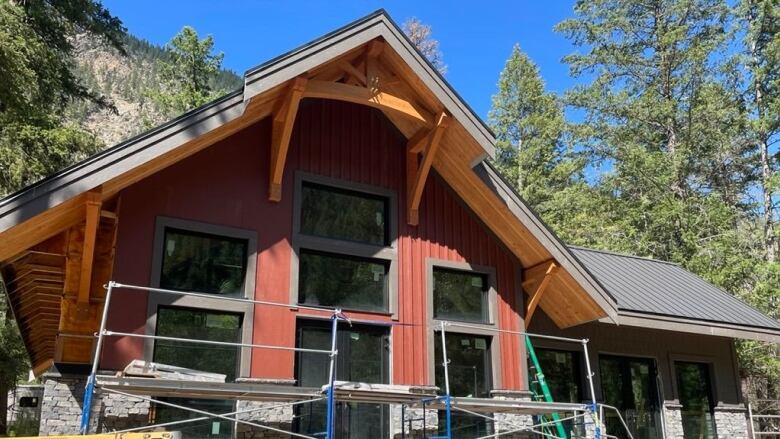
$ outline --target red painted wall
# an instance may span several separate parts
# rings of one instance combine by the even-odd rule
[[[426,384],[434,381],[428,374],[426,319],[426,258],[433,258],[494,267],[497,273],[498,298],[497,317],[500,328],[518,330],[521,325],[516,310],[518,264],[474,218],[435,174],[427,182],[421,204],[419,227],[409,227],[405,220],[405,139],[381,113],[367,107],[332,101],[303,101],[298,115],[285,170],[282,202],[270,203],[267,199],[270,125],[267,119],[123,191],[114,278],[120,282],[149,285],[150,279],[155,220],[156,216],[167,216],[257,231],[258,249],[255,298],[284,303],[289,302],[293,195],[295,170],[394,190],[398,195],[398,321],[403,324],[392,328],[393,383],[402,384]],[[314,314],[309,311],[296,311],[257,305],[254,320],[254,343],[294,345],[296,316]],[[110,309],[112,329],[143,333],[146,313],[146,296],[118,291]],[[251,377],[293,378],[293,353],[256,349],[252,356]],[[502,357],[502,388],[520,389],[520,362],[517,337],[502,334],[500,338]],[[102,368],[122,368],[130,359],[143,357],[142,342],[134,339],[113,341],[103,356]],[[388,315],[352,313],[357,318],[391,321]]]

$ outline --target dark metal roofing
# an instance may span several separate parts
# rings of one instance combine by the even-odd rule
[[[767,316],[724,291],[676,264],[658,260],[570,246],[573,253],[608,291],[617,301],[619,311],[625,311],[744,326],[762,328],[780,329],[780,322]]]

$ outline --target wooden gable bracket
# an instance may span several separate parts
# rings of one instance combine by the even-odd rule
[[[524,286],[532,284],[537,285],[535,290],[531,296],[526,308],[525,319],[524,323],[526,330],[530,325],[531,320],[552,278],[556,273],[560,267],[553,261],[550,261],[544,265],[535,267],[526,271],[530,272],[534,271],[539,274],[534,275],[522,284]]]
[[[449,122],[449,117],[442,111],[438,116],[435,126],[430,129],[424,128],[408,140],[407,149],[407,221],[409,225],[417,226],[419,222],[419,206],[426,181],[432,164],[439,147],[440,141]],[[423,152],[422,160],[418,160],[418,152]]]
[[[98,226],[100,222],[102,202],[101,192],[99,189],[90,191],[86,194],[85,207],[85,218],[84,239],[82,249],[82,253],[77,300],[77,316],[80,320],[88,317],[91,286],[92,270],[94,258]]]
[[[294,124],[300,101],[307,86],[307,79],[301,77],[294,79],[286,95],[281,102],[273,117],[271,149],[269,192],[269,200],[276,202],[281,201],[282,185],[282,179],[288,150]]]

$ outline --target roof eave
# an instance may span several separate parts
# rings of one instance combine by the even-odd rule
[[[598,281],[555,234],[521,198],[490,163],[486,161],[474,167],[474,171],[486,182],[507,205],[519,220],[523,222],[534,237],[544,244],[553,257],[586,291],[598,304],[607,315],[607,319],[618,325],[618,309],[616,301]]]
[[[671,316],[651,314],[624,310],[620,310],[615,323],[603,318],[602,323],[614,323],[628,326],[664,330],[697,334],[758,341],[773,343],[780,343],[780,329],[757,327],[731,324],[722,322],[716,322]]]

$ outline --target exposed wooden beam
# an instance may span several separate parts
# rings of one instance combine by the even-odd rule
[[[302,97],[329,99],[350,102],[369,106],[383,110],[389,110],[428,125],[433,118],[427,111],[417,108],[408,100],[382,91],[339,83],[321,81],[317,80],[310,80]]]
[[[281,200],[282,184],[282,179],[288,150],[294,124],[300,101],[307,86],[307,79],[303,78],[295,78],[292,83],[287,94],[283,99],[279,108],[276,112],[273,119],[271,151],[271,162],[269,188],[269,200],[277,202]]]
[[[547,267],[534,293],[532,294],[526,309],[525,318],[525,328],[527,329],[530,325],[531,320],[551,280],[553,275],[558,271],[558,265],[554,262],[550,262]]]
[[[442,111],[437,118],[436,125],[426,137],[427,142],[416,139],[417,135],[410,139],[407,154],[407,222],[411,225],[417,225],[419,222],[419,206],[421,199],[423,190],[435,156],[439,146],[441,138],[449,122],[449,117]],[[415,152],[419,143],[427,143],[422,159],[418,162],[417,152]]]
[[[367,79],[365,74],[352,64],[348,62],[342,62],[339,66],[342,70],[357,80],[360,85],[365,86],[367,85]]]
[[[384,41],[378,39],[374,39],[367,44],[366,55],[369,58],[375,58],[379,56],[383,52],[385,45]]]
[[[79,282],[78,297],[78,309],[77,316],[82,319],[88,315],[91,286],[92,271],[98,227],[100,222],[102,202],[100,190],[88,191],[85,203],[86,215]]]
[[[39,377],[42,373],[46,372],[53,364],[53,360],[51,359],[47,359],[33,366],[32,371],[32,372],[35,377]]]

